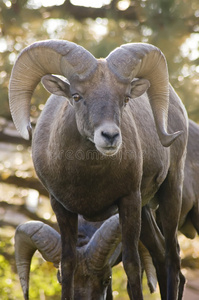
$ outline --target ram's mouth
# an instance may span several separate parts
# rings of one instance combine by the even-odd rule
[[[112,156],[116,155],[120,147],[100,147],[96,145],[97,150],[103,155],[106,156]]]
[[[117,154],[120,148],[121,144],[116,146],[108,146],[102,147],[98,145],[96,145],[93,139],[94,138],[89,137],[88,140],[93,143],[98,151],[104,156],[113,156]]]

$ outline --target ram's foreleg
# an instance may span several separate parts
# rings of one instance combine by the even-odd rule
[[[183,170],[182,166],[176,166],[169,170],[167,177],[158,192],[159,206],[160,218],[162,226],[163,234],[165,238],[166,267],[167,271],[167,300],[172,300],[181,299],[183,291],[185,281],[182,274],[180,276],[180,259],[179,250],[180,252],[177,236],[178,225],[181,208],[182,198],[183,172],[181,171]]]
[[[141,272],[140,259],[138,251],[138,243],[140,235],[141,219],[141,198],[140,193],[141,192],[137,191],[128,196],[121,199],[118,206],[119,208],[119,213],[122,230],[122,258],[125,271],[127,275],[128,281],[128,291],[130,299],[142,300],[143,298],[142,294],[141,281]]]
[[[62,300],[73,300],[74,294],[74,273],[76,265],[76,245],[77,241],[78,223],[78,218],[77,214],[74,214],[66,210],[55,198],[51,196],[51,204],[54,211],[56,215],[57,220],[60,230],[62,247],[61,262],[61,271],[62,293]]]

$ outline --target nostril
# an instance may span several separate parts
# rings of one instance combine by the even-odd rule
[[[107,131],[102,131],[101,134],[105,139],[112,143],[113,143],[115,139],[119,136],[119,133],[117,132],[107,132],[109,131],[105,132]]]

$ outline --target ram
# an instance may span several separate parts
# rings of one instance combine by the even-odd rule
[[[87,221],[80,217],[78,227],[77,256],[77,267],[75,271],[74,286],[74,299],[79,300],[84,300],[93,299],[98,300],[102,299],[113,300],[112,291],[112,267],[116,264],[121,261],[121,231],[119,223],[119,219],[118,214],[103,222],[92,223]],[[17,269],[25,299],[28,299],[29,291],[29,277],[30,265],[33,254],[37,250],[41,253],[44,259],[53,263],[55,267],[59,268],[61,256],[61,242],[60,235],[56,230],[41,222],[37,221],[32,221],[19,225],[16,230],[15,237],[15,254]],[[139,249],[142,265],[146,273],[149,288],[151,292],[154,292],[157,280],[155,270],[149,252],[140,241]],[[60,273],[58,271],[58,278],[61,283]]]
[[[74,299],[73,281],[77,258],[76,248],[78,220],[78,214],[89,220],[98,220],[107,218],[118,209],[120,217],[122,236],[123,265],[128,278],[130,299],[142,300],[141,273],[138,245],[141,223],[141,207],[149,202],[158,191],[160,208],[165,240],[167,266],[167,299],[177,299],[180,267],[180,260],[176,233],[182,198],[183,173],[186,149],[188,124],[186,112],[181,101],[169,83],[167,65],[163,53],[153,45],[138,43],[126,44],[112,51],[106,59],[97,59],[89,52],[82,47],[71,42],[58,40],[49,40],[34,43],[23,50],[14,65],[11,76],[9,90],[10,108],[15,125],[24,138],[30,139],[31,131],[29,107],[32,94],[40,80],[53,95],[48,100],[37,123],[32,142],[32,155],[35,168],[38,176],[50,194],[52,208],[56,215],[60,230],[62,245],[61,270],[62,274],[62,300]],[[51,74],[63,75],[67,81],[61,79]]]

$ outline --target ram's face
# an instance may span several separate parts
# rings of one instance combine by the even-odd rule
[[[107,296],[108,290],[109,287],[111,290],[111,268],[106,267],[102,270],[98,271],[93,270],[89,270],[88,275],[84,272],[80,273],[79,271],[75,273],[74,284],[74,299],[77,300],[81,299],[82,300],[92,299],[101,300],[105,300]],[[84,274],[83,276],[81,275],[81,276],[78,274]]]
[[[86,300],[91,299],[100,300],[104,300],[108,298],[112,295],[112,270],[110,265],[106,264],[103,268],[95,269],[95,265],[90,264],[90,260],[89,256],[86,256],[86,252],[83,251],[87,248],[83,247],[77,248],[77,261],[78,261],[74,275],[74,300]],[[60,269],[59,269],[57,274],[57,278],[60,284],[62,284],[62,279]],[[96,254],[96,260],[97,258],[97,253]]]
[[[72,83],[70,89],[72,97],[72,104],[75,110],[78,129],[81,135],[84,136],[93,142],[98,150],[104,155],[113,155],[117,153],[122,143],[122,139],[120,127],[123,109],[130,97],[130,85],[119,84],[113,74],[107,69],[102,64],[92,77],[88,80],[86,82]]]
[[[128,101],[132,98],[138,97],[146,91],[150,85],[147,79],[138,79],[131,81],[123,80],[111,72],[107,65],[105,60],[98,60],[98,67],[88,78],[81,80],[75,75],[70,79],[70,83],[65,82],[55,76],[47,75],[42,78],[42,82],[48,91],[59,96],[64,96],[68,98],[75,111],[77,127],[80,134],[85,138],[90,140],[95,146],[98,151],[104,155],[108,156],[115,155],[120,148],[122,143],[121,126],[122,114]]]

